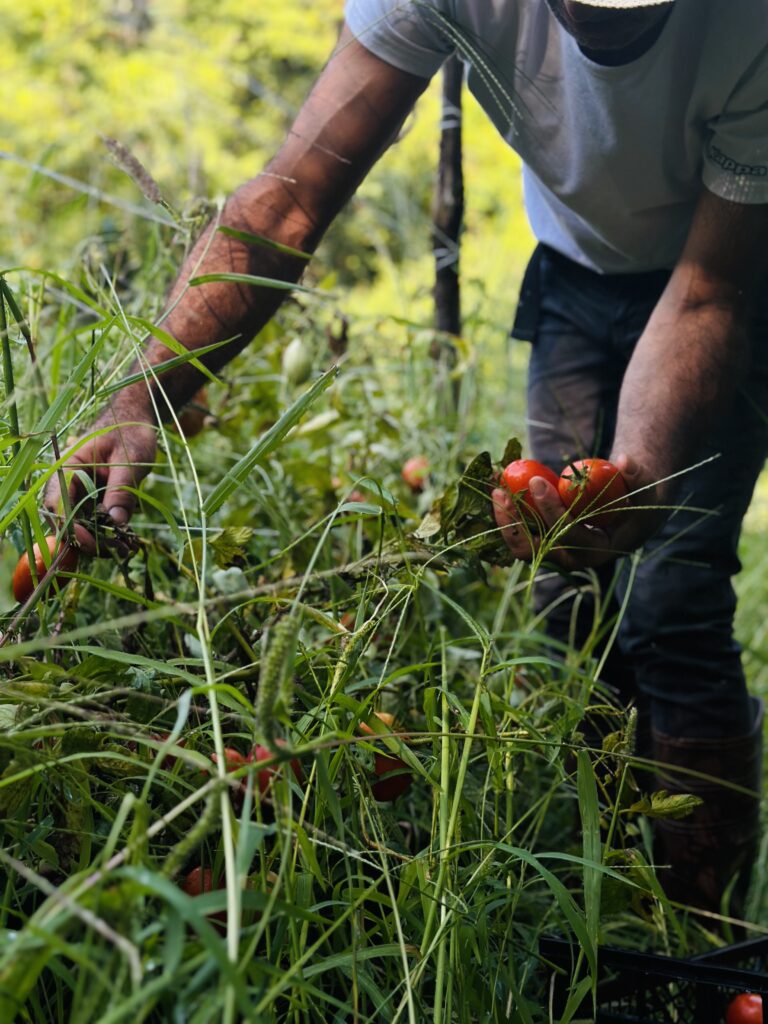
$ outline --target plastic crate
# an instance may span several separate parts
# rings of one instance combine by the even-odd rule
[[[747,992],[760,994],[763,999],[763,1019],[768,1023],[768,975],[765,970],[768,953],[768,938],[760,938],[685,959],[605,947],[599,949],[596,1024],[724,1024],[726,1007],[738,994]],[[556,969],[553,973],[554,1010],[556,1015],[563,1012],[568,999],[571,971],[577,959],[578,948],[563,939],[548,937],[540,941],[540,956]],[[591,995],[582,1005],[581,1016],[592,1017]]]

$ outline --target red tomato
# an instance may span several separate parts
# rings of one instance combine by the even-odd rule
[[[627,496],[628,490],[620,471],[610,462],[603,459],[591,458],[574,462],[565,467],[561,474],[558,486],[560,497],[573,517],[588,513],[584,520],[591,525],[608,525],[615,515],[615,511],[625,506],[625,502],[621,500]],[[610,506],[611,511],[599,512],[606,506]]]
[[[409,790],[413,780],[411,770],[401,758],[376,753],[374,760],[374,772],[378,780],[371,785],[371,791],[375,799],[382,802],[394,800]],[[395,772],[399,773],[389,775]]]
[[[224,749],[225,767],[227,772],[235,771],[242,766],[247,764],[250,759],[233,748],[225,747]],[[218,764],[218,757],[216,753],[212,753],[211,758],[215,764]]]
[[[13,595],[16,601],[21,603],[27,600],[34,590],[36,585],[33,580],[27,552],[20,557],[14,572],[12,582]],[[58,568],[66,572],[75,572],[78,562],[78,551],[65,542],[64,554]],[[35,559],[35,566],[38,583],[47,570],[39,545],[35,544],[33,548]],[[57,537],[50,534],[45,540],[52,560],[57,550]],[[56,581],[61,587],[68,581],[65,577],[57,575]]]
[[[429,473],[429,462],[426,456],[422,455],[410,457],[404,464],[401,471],[402,478],[411,490],[416,493],[422,491]]]
[[[218,877],[214,883],[212,869],[197,866],[188,873],[181,882],[181,888],[188,895],[193,897],[216,890],[222,890],[225,886],[225,881],[223,877]],[[226,911],[222,910],[208,915],[209,920],[225,923],[227,918]],[[219,934],[223,934],[226,930],[219,924],[214,925]]]
[[[554,471],[542,463],[535,460],[525,459],[519,459],[507,464],[501,475],[500,483],[512,496],[518,505],[521,503],[538,515],[538,511],[535,502],[529,492],[530,482],[533,477],[542,477],[556,488],[558,487],[558,478]]]
[[[726,1024],[763,1024],[762,996],[751,993],[743,993],[734,998],[728,1006],[726,1013]]]
[[[274,777],[281,770],[276,764],[259,770],[256,777],[261,795],[265,794],[269,788]],[[263,745],[256,745],[248,757],[248,762],[258,762],[273,758],[275,753]],[[300,762],[296,759],[292,759],[291,765],[295,778],[301,786],[304,781],[304,777]],[[276,745],[284,748],[287,744],[282,740],[277,740]]]
[[[371,786],[371,792],[377,801],[392,801],[407,791],[411,786],[413,779],[412,773],[408,765],[400,758],[387,754],[376,752],[374,756],[374,773],[378,779]],[[394,716],[386,712],[374,712],[375,716],[391,731],[394,726]],[[377,735],[367,723],[360,722],[360,731],[367,735]]]

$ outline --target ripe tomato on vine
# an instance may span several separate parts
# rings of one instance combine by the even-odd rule
[[[507,465],[501,474],[500,485],[509,492],[519,506],[524,506],[538,516],[538,510],[534,500],[530,493],[530,482],[535,477],[542,477],[554,487],[558,487],[558,478],[555,472],[544,464],[536,460],[528,459],[517,459]],[[524,514],[526,508],[520,508]]]
[[[570,463],[562,472],[557,485],[560,497],[573,517],[584,516],[587,524],[605,527],[610,524],[615,512],[624,507],[628,489],[623,477],[617,467],[606,459],[589,458]]]

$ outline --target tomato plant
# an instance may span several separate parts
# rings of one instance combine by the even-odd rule
[[[592,525],[605,525],[617,510],[624,507],[628,489],[620,472],[614,464],[604,459],[590,458],[570,463],[562,472],[557,486],[560,497],[573,517],[585,515],[585,521]],[[611,507],[609,511],[601,511],[607,506]]]
[[[726,1024],[763,1024],[763,1003],[762,996],[752,993],[744,993],[735,997],[728,1006],[726,1013]]]
[[[12,588],[15,600],[21,603],[27,600],[34,591],[36,584],[32,576],[28,554],[24,552],[21,556],[14,571],[12,582]],[[78,562],[78,550],[65,542],[63,556],[58,567],[64,572],[70,573],[76,570]],[[35,561],[35,569],[38,583],[45,574],[47,569],[39,544],[35,544],[33,550]],[[53,559],[58,550],[58,542],[55,535],[49,535],[46,540],[50,558]],[[67,578],[57,574],[55,578],[58,585],[62,586],[67,582]]]
[[[509,492],[524,513],[524,505],[538,516],[538,510],[530,492],[530,480],[535,477],[542,477],[554,487],[558,488],[558,478],[555,472],[539,461],[528,459],[518,459],[508,464],[502,472],[500,480],[501,486]]]
[[[403,794],[410,788],[413,780],[412,774],[409,768],[401,758],[388,754],[381,753],[377,751],[374,757],[374,773],[377,780],[371,784],[371,791],[375,799],[382,802],[391,801]],[[394,716],[386,712],[375,712],[375,716],[391,731],[394,725]],[[375,732],[368,724],[363,722],[360,726],[360,732],[370,736],[376,736]]]
[[[401,471],[402,479],[415,494],[423,490],[429,473],[429,462],[426,456],[422,455],[418,455],[410,458],[404,463]]]

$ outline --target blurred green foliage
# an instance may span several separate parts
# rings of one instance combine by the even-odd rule
[[[244,0],[223,0],[215,5],[189,0],[92,0],[84,5],[67,0],[32,0],[23,4],[0,0],[5,45],[0,53],[0,147],[6,156],[0,208],[0,247],[6,263],[66,269],[89,236],[140,230],[135,218],[29,168],[29,162],[129,202],[143,203],[137,187],[114,165],[100,137],[116,137],[147,167],[172,207],[184,210],[201,197],[220,197],[257,172],[279,144],[303,98],[332,47],[344,13],[341,0],[290,0],[278,5],[255,5]],[[428,211],[439,127],[439,86],[434,83],[400,142],[374,173],[326,245],[326,258],[347,286],[358,282],[366,288],[354,301],[354,312],[385,311],[403,316],[428,318],[432,268],[429,250]],[[531,244],[521,208],[518,164],[473,103],[467,100],[466,157],[469,199],[463,273],[474,294],[500,294],[505,324],[514,300],[515,282]],[[408,287],[398,268],[406,256]],[[467,310],[476,308],[477,299],[469,295]]]

